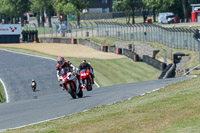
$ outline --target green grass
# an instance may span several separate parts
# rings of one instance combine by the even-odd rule
[[[5,96],[4,89],[1,83],[0,84],[0,103],[4,103],[6,101]]]
[[[108,60],[100,59],[86,58],[87,62],[90,62],[92,66],[94,69],[95,77],[95,81],[101,86],[107,86],[119,84],[123,84],[133,82],[137,82],[151,80],[156,80],[160,74],[161,72],[158,70],[144,63],[139,62],[135,63],[133,63],[130,59],[126,58],[116,59],[106,59]],[[26,49],[11,48],[7,47],[6,49],[8,49],[21,52],[26,53],[48,57],[55,59],[58,57],[56,56],[50,55]],[[83,58],[79,58],[65,57],[65,59],[69,60],[77,67],[78,67],[82,59]]]
[[[76,133],[81,132],[86,133],[99,133],[103,132],[116,133],[125,133],[129,132],[138,133],[190,133],[196,133],[200,132],[200,77],[198,77],[193,79],[170,85],[157,91],[153,93],[147,94],[144,96],[138,96],[132,99],[110,105],[98,107],[93,108],[88,111],[79,113],[55,120],[18,129],[9,131],[7,132],[24,133],[31,132],[44,133],[54,132],[57,133],[72,132]]]

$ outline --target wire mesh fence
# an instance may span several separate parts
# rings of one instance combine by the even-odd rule
[[[96,23],[92,22],[81,22],[79,26],[76,22],[71,22],[67,24],[68,25],[55,23],[51,26],[53,27],[36,27],[36,25],[28,25],[23,28],[25,30],[38,30],[38,33],[39,37],[67,37],[71,38],[80,37],[86,37],[97,36],[97,27]]]
[[[165,45],[172,48],[183,49],[191,50],[196,51],[198,50],[198,42],[193,36],[195,32],[195,29],[181,28],[174,28],[176,27],[170,28],[165,28],[158,25],[152,24],[135,24],[133,25],[129,24],[125,24],[114,22],[96,22],[97,26],[97,35],[101,37],[108,37],[115,38],[123,40],[132,41],[140,41],[157,42]]]
[[[71,38],[82,37],[92,37],[96,36],[101,37],[115,38],[123,40],[132,41],[140,41],[157,42],[165,45],[172,48],[182,49],[186,49],[196,51],[198,50],[198,41],[193,37],[195,32],[195,29],[187,28],[180,28],[176,27],[170,28],[165,28],[158,25],[152,24],[125,24],[116,22],[112,22],[99,21],[95,22],[81,22],[79,26],[76,22],[69,22],[67,25],[63,24],[61,25],[57,23],[54,23],[51,28],[47,27],[36,27],[36,25],[32,24],[32,26],[25,26],[24,29],[27,30],[38,30],[38,33],[39,37],[67,37]]]

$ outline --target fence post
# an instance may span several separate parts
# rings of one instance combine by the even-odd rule
[[[136,32],[136,39],[138,42],[138,34],[137,29],[137,25],[135,23],[136,30],[135,34]]]
[[[164,63],[168,64],[167,63],[167,52],[164,48],[163,51],[163,53]]]
[[[198,45],[199,57],[199,65],[200,63],[200,41],[198,39]]]

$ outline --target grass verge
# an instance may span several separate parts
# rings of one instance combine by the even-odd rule
[[[133,63],[130,59],[126,58],[116,59],[106,59],[108,60],[100,59],[86,58],[87,61],[90,62],[94,69],[95,77],[95,81],[101,86],[107,86],[119,84],[123,84],[127,83],[144,81],[151,80],[156,80],[160,74],[161,72],[150,66],[144,63],[138,62],[140,63]],[[57,56],[45,54],[37,51],[34,51],[26,49],[12,48],[6,47],[2,47],[2,48],[29,54],[42,56],[47,57],[49,57],[55,59],[57,58]],[[82,59],[83,58],[77,58],[67,57],[65,58],[69,60],[77,67],[78,67]]]
[[[165,49],[167,51],[168,63],[171,63],[173,59],[173,56],[171,56],[175,53],[180,52],[187,54],[189,54],[190,59],[191,60],[184,65],[188,68],[189,68],[197,66],[199,63],[199,58],[198,51],[193,51],[181,49],[170,48],[162,44],[160,44],[156,42],[138,42],[141,43],[145,43],[157,49],[159,49],[159,53],[156,56],[157,59],[162,60],[163,58],[164,52],[163,54],[163,49]],[[107,39],[109,38],[101,37],[93,37],[89,40],[94,41],[95,41],[103,45],[108,46],[114,46],[115,42],[120,41],[127,42],[127,41],[111,38]],[[132,43],[134,43],[133,40]]]
[[[0,82],[0,103],[2,103],[6,102],[6,100],[3,86]]]
[[[99,132],[119,133],[123,132],[148,133],[175,133],[190,133],[199,132],[200,128],[200,81],[199,83],[200,77],[198,77],[193,79],[170,85],[157,91],[153,93],[147,94],[144,96],[138,96],[132,99],[106,106],[96,107],[86,112],[78,113],[73,115],[67,116],[63,118],[26,127],[15,130],[8,131],[7,133],[11,132],[20,133],[30,133],[34,132],[43,133],[55,133],[72,132],[76,133],[80,132],[95,133],[93,132],[101,133]]]

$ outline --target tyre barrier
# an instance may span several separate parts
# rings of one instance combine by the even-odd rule
[[[116,52],[116,50],[115,46],[109,46],[109,52],[117,53]]]
[[[116,54],[122,54],[122,48],[116,48]]]
[[[101,46],[101,51],[104,52],[108,52],[108,46]]]
[[[24,30],[21,32],[22,36],[22,41],[25,42],[37,42],[38,44],[39,40],[38,35],[38,30]]]
[[[135,53],[130,50],[126,49],[123,49],[123,55],[124,55],[132,59],[134,62],[141,61],[141,59],[138,54]]]
[[[77,44],[77,39],[73,38],[71,40],[71,44]]]

